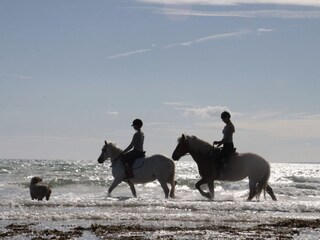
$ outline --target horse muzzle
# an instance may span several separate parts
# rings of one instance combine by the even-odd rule
[[[181,157],[174,153],[172,154],[172,158],[174,161],[178,161],[180,158]]]
[[[101,159],[103,158],[98,158],[97,162],[98,160],[98,164],[99,162],[100,164],[104,163],[105,160]]]

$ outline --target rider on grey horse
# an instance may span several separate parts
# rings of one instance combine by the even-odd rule
[[[129,146],[125,149],[121,155],[121,159],[125,167],[126,171],[126,179],[134,178],[132,167],[134,163],[135,159],[140,158],[145,156],[145,152],[143,148],[144,138],[144,134],[141,130],[143,124],[142,120],[138,119],[135,119],[132,124],[132,126],[136,131],[136,132],[133,136],[132,140]]]

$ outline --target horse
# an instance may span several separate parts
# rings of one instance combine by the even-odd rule
[[[272,189],[268,184],[268,182],[270,175],[270,166],[268,162],[259,155],[252,153],[235,153],[228,157],[228,164],[222,175],[218,173],[218,163],[216,159],[219,149],[204,141],[194,136],[183,135],[178,140],[178,144],[172,155],[173,160],[178,161],[183,156],[189,153],[197,164],[199,173],[202,178],[197,182],[195,186],[202,196],[212,199],[214,198],[214,180],[227,181],[239,181],[247,177],[249,178],[249,194],[248,201],[251,201],[253,197],[259,198],[262,191],[264,191],[264,196],[266,199],[266,191],[275,202],[277,200]],[[201,189],[202,184],[207,184],[210,192],[206,192]]]
[[[111,159],[112,174],[114,178],[114,180],[112,184],[108,190],[108,196],[111,196],[111,192],[123,181],[127,182],[130,187],[132,193],[134,197],[138,197],[137,196],[134,184],[142,184],[158,180],[165,194],[165,198],[168,198],[169,194],[171,198],[175,198],[175,187],[176,183],[175,178],[175,164],[173,160],[163,155],[158,154],[147,157],[144,158],[143,165],[138,167],[138,168],[133,165],[134,178],[130,179],[125,179],[125,169],[123,164],[121,160],[121,153],[124,152],[113,143],[105,141],[102,151],[98,159],[98,163],[103,163],[107,159]],[[171,184],[171,189],[170,192],[167,183]]]

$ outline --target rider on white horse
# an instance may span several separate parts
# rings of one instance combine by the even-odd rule
[[[213,145],[217,145],[219,148],[222,144],[223,146],[218,156],[218,162],[220,166],[220,174],[222,174],[223,169],[228,162],[228,157],[235,152],[235,150],[233,142],[233,133],[235,132],[235,128],[233,124],[230,119],[231,118],[231,114],[229,112],[225,111],[220,115],[222,120],[226,125],[222,131],[223,135],[223,136],[222,140],[213,142]]]
[[[121,159],[125,167],[126,171],[126,179],[134,178],[132,167],[134,163],[135,159],[140,158],[145,156],[145,152],[143,148],[144,140],[144,134],[141,130],[143,124],[142,120],[138,119],[135,119],[132,124],[132,126],[136,131],[136,132],[133,136],[132,140],[129,146],[125,149],[121,155]]]

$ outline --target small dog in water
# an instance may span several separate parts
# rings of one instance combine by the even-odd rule
[[[34,177],[31,179],[30,188],[30,192],[31,198],[32,200],[37,199],[38,201],[42,201],[45,196],[47,201],[48,200],[49,200],[51,193],[52,192],[50,188],[47,184],[41,183],[42,182],[42,178],[38,177]]]

